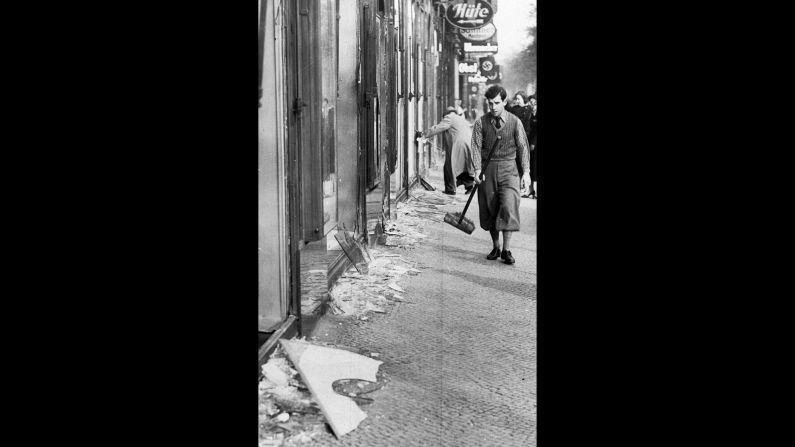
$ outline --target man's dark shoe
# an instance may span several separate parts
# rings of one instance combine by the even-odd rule
[[[455,191],[444,191],[444,194],[450,195],[454,195],[456,194]]]
[[[500,257],[501,251],[499,248],[493,248],[493,250],[487,255],[486,259],[490,260],[494,260]]]
[[[508,264],[514,264],[515,260],[512,255],[510,251],[504,251],[504,249],[501,253],[501,257],[507,265]]]

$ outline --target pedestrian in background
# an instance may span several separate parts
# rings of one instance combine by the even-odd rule
[[[445,143],[445,155],[444,170],[445,194],[455,195],[457,186],[464,184],[467,193],[474,187],[474,165],[470,147],[472,131],[471,126],[463,116],[459,115],[456,107],[451,106],[446,109],[444,117],[439,123],[422,133],[422,138],[429,138],[440,133],[444,133]]]
[[[528,101],[532,112],[530,122],[530,130],[528,134],[528,141],[530,145],[530,172],[531,182],[530,189],[533,194],[533,198],[537,198],[537,192],[535,189],[535,184],[537,180],[537,162],[538,158],[537,131],[537,92],[528,97]]]
[[[510,249],[510,243],[512,232],[520,230],[519,214],[520,190],[530,183],[529,168],[529,150],[526,133],[521,122],[515,115],[505,112],[505,101],[507,94],[504,88],[498,85],[493,85],[485,93],[486,101],[489,112],[474,123],[471,144],[476,181],[479,185],[478,194],[480,225],[482,229],[490,232],[493,244],[493,248],[486,258],[492,260],[502,258],[507,265],[515,262]],[[493,145],[494,152],[485,171],[481,172],[481,165],[488,157]],[[501,251],[499,239],[500,231],[504,237]]]
[[[533,111],[526,95],[524,91],[519,91],[514,94],[513,104],[505,107],[506,110],[519,118],[525,130],[530,147],[530,180],[529,185],[526,189],[522,191],[522,197],[536,198],[536,193],[533,184],[535,180],[535,153],[533,144],[531,141],[531,135],[533,127]]]

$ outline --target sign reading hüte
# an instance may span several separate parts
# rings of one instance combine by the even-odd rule
[[[493,7],[488,3],[484,1],[480,1],[474,2],[466,0],[457,0],[447,6],[446,18],[449,23],[458,28],[470,29],[479,28],[492,21],[494,13]]]

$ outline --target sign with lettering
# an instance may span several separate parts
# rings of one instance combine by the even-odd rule
[[[458,64],[458,70],[459,74],[472,74],[477,73],[478,69],[478,63],[474,62],[465,61]]]
[[[468,82],[473,83],[481,83],[485,82],[489,79],[483,76],[477,75],[475,76],[469,76],[468,78]]]
[[[492,56],[495,54],[493,53],[466,53],[465,56],[469,59],[479,60],[482,57]]]
[[[459,35],[466,40],[477,42],[481,42],[486,41],[490,39],[494,36],[496,32],[496,27],[491,23],[486,24],[486,25],[479,28],[469,29],[459,29]]]
[[[498,45],[484,44],[486,45],[475,45],[469,42],[464,42],[464,52],[473,52],[494,53],[498,53]]]
[[[479,28],[491,22],[494,15],[494,9],[488,2],[481,0],[476,1],[470,0],[453,0],[447,7],[445,16],[448,22],[455,27],[465,29],[470,29]]]

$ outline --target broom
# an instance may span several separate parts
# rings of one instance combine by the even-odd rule
[[[468,234],[470,234],[474,231],[475,226],[473,221],[464,217],[479,186],[479,183],[476,183],[471,192],[463,212],[459,213],[449,213],[445,214],[444,219],[445,222],[463,231]],[[498,135],[496,140],[495,140],[485,163],[483,164],[481,173],[485,173],[486,169],[497,144],[501,140],[501,136]]]

